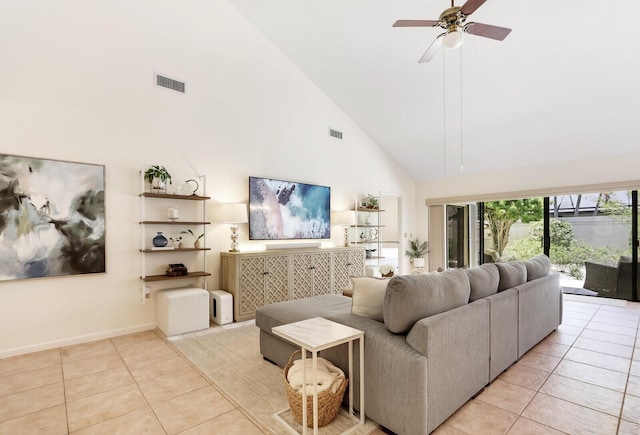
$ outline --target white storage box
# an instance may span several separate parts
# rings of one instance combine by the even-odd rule
[[[233,298],[230,293],[220,290],[214,290],[209,292],[210,296],[209,308],[211,320],[217,324],[221,325],[233,322]]]
[[[209,310],[208,308],[209,296],[207,291],[201,288],[184,287],[186,288],[169,289],[156,292],[156,311],[158,328],[167,336],[171,336],[209,328]]]

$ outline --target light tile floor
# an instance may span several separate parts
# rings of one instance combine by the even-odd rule
[[[626,308],[564,299],[563,323],[558,330],[546,338],[500,376],[475,398],[467,403],[436,430],[433,435],[474,434],[556,434],[560,433],[581,434],[640,434],[640,341],[638,334],[640,315],[640,303],[627,303]]]
[[[155,331],[136,334],[8,358],[0,359],[0,434],[27,434],[31,433],[60,434],[140,434],[260,434],[265,433],[185,360]],[[467,403],[433,433],[439,435],[458,434],[640,434],[640,341],[637,337],[640,318],[640,303],[628,303],[626,308],[565,300],[563,325],[528,353],[475,398]]]
[[[0,359],[0,434],[105,434],[236,434],[249,435],[266,433],[257,426],[185,360],[155,330],[136,334],[8,358]]]

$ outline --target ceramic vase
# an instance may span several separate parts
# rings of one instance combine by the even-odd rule
[[[166,247],[168,243],[168,241],[166,237],[161,233],[163,232],[157,232],[157,235],[153,238],[152,242],[154,247]]]

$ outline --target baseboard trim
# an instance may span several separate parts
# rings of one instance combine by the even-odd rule
[[[95,333],[49,341],[26,346],[0,350],[0,358],[3,358],[52,349],[104,339],[155,329],[157,326],[157,322],[144,324],[118,329],[108,330]]]

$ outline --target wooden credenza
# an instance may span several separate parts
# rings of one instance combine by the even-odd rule
[[[364,276],[365,258],[365,251],[363,247],[349,248],[335,248],[290,249],[282,250],[229,253],[221,252],[221,265],[222,289],[232,294],[234,299],[234,321],[241,321],[254,318],[256,309],[267,304],[325,294],[342,294],[343,289],[350,286],[349,276]]]

